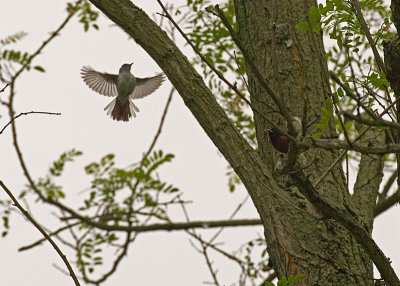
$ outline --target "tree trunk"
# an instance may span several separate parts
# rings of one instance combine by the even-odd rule
[[[268,81],[273,89],[287,106],[290,113],[302,121],[304,110],[308,111],[305,118],[307,123],[321,117],[321,107],[325,107],[325,101],[330,95],[329,77],[322,38],[322,34],[308,31],[301,31],[295,28],[297,23],[305,21],[312,5],[317,6],[315,1],[292,0],[288,1],[261,1],[257,0],[249,1],[236,0],[235,5],[239,37],[246,50],[250,53],[251,59]],[[269,255],[279,276],[292,274],[305,273],[305,278],[300,281],[300,285],[373,285],[373,281],[357,275],[372,277],[372,264],[369,258],[346,230],[335,222],[313,219],[308,212],[300,212],[278,198],[261,208],[265,209],[273,206],[276,212],[265,229]],[[354,212],[358,210],[351,201],[341,166],[339,163],[328,175],[319,186],[318,191],[334,205],[351,205]],[[314,158],[313,164],[304,171],[309,175],[312,182],[316,181],[338,156],[337,152],[314,149],[305,153],[301,161],[304,166]],[[263,162],[273,172],[279,154],[273,150],[264,129],[272,127],[259,114],[255,113],[255,120],[259,150]],[[252,69],[248,67],[247,72],[253,104],[285,129],[286,125],[283,118],[272,114],[261,101],[267,102],[276,109],[269,95],[260,85]],[[285,187],[291,184],[287,177],[275,173],[274,176],[291,197],[291,202],[298,206],[305,205],[304,199],[294,187]],[[324,137],[335,137],[332,121],[324,133]],[[314,123],[307,131],[307,136],[317,132]],[[373,193],[378,191],[381,176],[378,184],[374,186]],[[366,224],[372,225],[373,215]],[[373,207],[367,209],[372,213]]]
[[[263,223],[270,258],[278,276],[303,273],[305,277],[299,281],[299,285],[373,285],[371,260],[347,230],[335,221],[322,218],[320,214],[293,185],[288,177],[275,172],[275,165],[280,155],[272,149],[264,130],[268,125],[257,112],[255,118],[259,153],[255,152],[234,126],[189,61],[159,27],[142,11],[129,1],[115,0],[90,0],[114,22],[128,33],[162,68],[206,133],[238,174],[250,195]],[[261,0],[234,0],[240,39],[254,62],[276,92],[286,104],[290,113],[302,119],[303,111],[308,110],[305,119],[309,122],[319,118],[326,99],[330,94],[329,80],[321,33],[295,30],[296,23],[306,20],[311,5],[316,5],[316,1],[304,0],[271,1]],[[364,207],[350,196],[340,163],[328,175],[318,187],[319,193],[333,206],[344,206],[363,222],[366,230],[371,231],[373,218],[364,216],[371,213],[374,203],[368,204]],[[313,149],[302,155],[299,161],[304,166],[314,158],[313,164],[305,170],[312,182],[316,182],[338,156],[338,152]],[[253,104],[285,129],[285,121],[260,103],[259,98],[273,105],[268,94],[260,85],[252,70],[248,67],[247,71]],[[372,196],[377,192],[380,180],[375,180],[370,189],[366,190]],[[324,137],[335,136],[332,122],[324,133]],[[308,135],[316,132],[315,124],[306,131]],[[371,164],[366,159],[359,164]],[[377,155],[377,167],[381,158]],[[372,170],[364,168],[366,174]],[[378,167],[378,177],[381,172]]]

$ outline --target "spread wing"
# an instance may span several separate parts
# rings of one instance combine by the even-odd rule
[[[118,75],[105,73],[101,73],[94,70],[89,66],[84,66],[81,70],[81,75],[84,82],[93,90],[100,94],[107,96],[117,96],[118,94],[116,83],[117,81]]]
[[[152,93],[159,88],[159,87],[165,79],[165,77],[163,73],[161,73],[157,75],[152,77],[142,78],[136,78],[136,86],[133,92],[130,96],[130,98],[135,99],[141,98],[146,96]]]

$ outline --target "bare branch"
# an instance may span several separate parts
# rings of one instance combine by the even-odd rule
[[[13,75],[11,79],[11,83],[14,83],[17,78],[29,65],[36,56],[40,54],[43,49],[57,36],[59,35],[59,33],[66,25],[75,14],[77,10],[78,9],[74,9],[79,5],[82,0],[78,0],[72,8],[73,9],[67,9],[69,14],[58,28],[53,32],[51,34],[49,38],[43,42],[41,46],[28,58],[23,66]]]
[[[14,120],[23,115],[36,114],[40,114],[57,115],[61,115],[61,113],[47,112],[33,111],[29,111],[31,112],[23,112],[14,117],[1,129],[0,134],[4,133],[3,132]]]
[[[341,158],[343,158],[343,156],[345,156],[348,151],[348,148],[346,148],[336,159],[325,172],[321,176],[315,184],[314,187],[317,188],[317,187],[323,180],[336,164],[340,162]],[[400,99],[400,97],[393,102],[384,110],[379,114],[379,118],[383,118],[381,117],[388,112]],[[363,130],[354,140],[352,144],[356,142],[360,139],[361,139],[363,135],[367,132],[370,127],[369,125],[368,127]]]
[[[381,118],[376,118],[373,120],[369,120],[360,116],[356,115],[354,115],[350,112],[346,111],[340,112],[342,114],[346,117],[352,120],[357,121],[366,125],[371,126],[384,126],[397,129],[400,128],[400,124],[399,124],[395,122],[385,120]]]
[[[157,131],[151,144],[149,148],[143,157],[141,161],[141,164],[143,164],[143,162],[149,155],[153,149],[161,133],[168,110],[170,103],[172,99],[173,93],[175,92],[175,88],[173,87],[172,87],[163,112],[159,126]]]
[[[358,0],[352,0],[352,4],[356,11],[357,15],[358,18],[365,33],[372,50],[374,55],[375,60],[377,64],[378,70],[383,72],[386,73],[385,67],[383,63],[382,59],[376,47],[376,44],[372,38],[370,31],[363,15],[361,9],[359,5]]]
[[[14,204],[23,214],[46,239],[53,247],[61,258],[66,266],[68,270],[70,275],[74,281],[75,285],[80,286],[80,284],[72,268],[65,255],[57,245],[41,226],[36,222],[33,218],[19,203],[10,190],[6,187],[4,183],[0,179],[0,185],[8,195],[10,197]]]
[[[315,147],[322,148],[328,150],[343,149],[347,150],[352,150],[360,153],[367,154],[383,154],[396,153],[400,152],[400,144],[373,145],[369,143],[363,144],[365,143],[351,143],[351,146],[345,141],[338,139],[327,139],[313,138],[309,138],[298,144],[303,147]]]
[[[140,225],[136,226],[112,225],[107,224],[94,221],[88,218],[80,216],[81,215],[75,216],[73,214],[73,217],[65,218],[65,220],[73,219],[77,219],[82,221],[87,224],[100,229],[108,231],[136,232],[166,231],[185,230],[199,228],[207,229],[223,227],[231,227],[250,226],[254,226],[261,225],[261,219],[249,219],[227,220],[205,221],[181,222],[173,222],[161,224]]]
[[[374,215],[375,217],[379,215],[393,206],[400,201],[398,200],[400,192],[397,190],[396,192],[387,198],[383,200],[379,201],[374,210]]]
[[[362,107],[365,112],[374,119],[376,119],[376,117],[374,113],[367,107],[361,102],[360,98],[353,94],[351,90],[344,84],[343,84],[337,76],[331,71],[330,73],[330,77],[344,90],[347,96],[348,96],[357,102],[357,105]]]
[[[35,242],[30,244],[31,245],[24,246],[19,248],[18,251],[23,251],[28,250],[34,247],[38,246],[43,243],[46,239],[44,238],[41,239]],[[76,222],[76,223],[62,227],[55,231],[48,234],[49,237],[54,236],[65,230],[66,230],[74,226],[81,224],[80,222]]]
[[[0,91],[0,93],[4,92],[5,90],[9,85],[8,82]]]

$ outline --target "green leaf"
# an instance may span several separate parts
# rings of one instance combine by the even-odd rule
[[[296,27],[296,28],[300,30],[308,31],[312,30],[310,28],[310,26],[308,22],[301,22],[297,24]]]
[[[45,72],[45,69],[43,67],[39,66],[34,66],[33,68],[38,71],[41,72]]]
[[[311,24],[315,25],[319,24],[321,17],[320,13],[317,7],[313,6],[310,8],[309,15],[309,19],[311,23]]]

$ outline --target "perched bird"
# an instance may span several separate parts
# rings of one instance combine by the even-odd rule
[[[94,70],[89,66],[82,67],[81,74],[84,82],[93,90],[100,94],[107,96],[116,96],[116,98],[107,105],[104,109],[114,120],[121,121],[128,121],[132,116],[136,118],[136,112],[140,112],[132,100],[144,97],[154,92],[161,84],[165,79],[163,72],[153,77],[141,78],[136,77],[130,72],[132,64],[123,64],[119,70],[119,74],[100,73]]]
[[[275,128],[270,128],[272,129],[267,129],[271,142],[275,149],[282,153],[288,154],[288,151],[290,141],[289,140],[286,136],[282,134]]]

